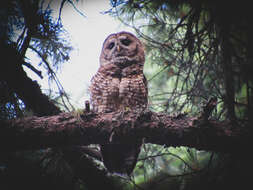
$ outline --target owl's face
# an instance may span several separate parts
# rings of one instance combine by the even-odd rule
[[[100,57],[100,63],[102,66],[108,64],[114,64],[122,68],[126,67],[133,64],[144,64],[144,49],[142,44],[141,41],[132,34],[127,32],[120,32],[118,33],[109,35],[104,42],[103,45],[102,51]]]

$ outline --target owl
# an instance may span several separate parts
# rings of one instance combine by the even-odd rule
[[[93,77],[91,81],[90,91],[91,95],[91,103],[94,111],[100,113],[120,112],[124,113],[126,111],[133,111],[140,112],[146,109],[148,102],[148,98],[147,81],[143,73],[143,68],[145,60],[144,47],[140,40],[131,33],[122,31],[124,32],[115,33],[108,36],[104,41],[100,57],[100,66],[97,72]],[[112,140],[109,144],[100,145],[103,161],[106,168],[112,173],[126,174],[130,175],[135,167],[142,143],[137,141],[130,144]]]

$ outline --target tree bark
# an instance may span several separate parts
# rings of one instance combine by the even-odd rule
[[[109,142],[110,138],[119,138],[127,143],[136,138],[144,138],[146,143],[158,144],[168,146],[187,146],[202,150],[231,153],[235,151],[247,150],[250,146],[252,140],[250,133],[245,129],[248,129],[247,124],[242,124],[237,128],[232,128],[231,123],[225,121],[221,122],[217,121],[207,120],[200,117],[188,117],[184,115],[172,116],[165,114],[148,111],[138,114],[129,112],[119,119],[113,119],[118,113],[97,114],[92,112],[82,114],[81,117],[76,117],[69,113],[63,113],[54,116],[40,117],[29,117],[6,121],[0,121],[0,151],[10,151],[45,148],[50,147],[63,147],[77,145],[102,144]]]

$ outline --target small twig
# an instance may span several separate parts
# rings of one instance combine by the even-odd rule
[[[69,2],[67,3],[70,3],[73,7],[82,17],[86,18],[85,14],[83,13],[81,13],[83,12],[79,10],[75,5],[72,0],[66,0]],[[63,0],[65,1],[67,1],[65,0]]]
[[[150,158],[153,158],[166,155],[170,155],[174,157],[175,157],[180,160],[189,168],[194,171],[197,169],[192,168],[186,161],[179,156],[170,152],[166,153],[164,153],[150,156],[144,157],[146,158],[138,159],[138,161],[142,161]]]
[[[42,72],[38,70],[30,64],[26,62],[23,62],[23,65],[27,67],[37,74],[41,79],[43,79]]]
[[[50,66],[49,62],[45,59],[43,55],[35,48],[31,46],[29,46],[30,49],[37,53],[45,64],[48,69],[48,70],[56,84],[59,92],[60,93],[60,97],[64,106],[68,112],[69,111],[70,111],[63,98],[63,96],[64,96],[73,110],[74,110],[74,108],[72,104],[70,103],[69,98],[66,94],[66,93],[58,78],[56,74]]]
[[[149,79],[148,78],[148,83],[150,81],[156,77],[163,72],[170,66],[168,65],[165,66],[159,71],[155,74]]]
[[[86,100],[85,103],[85,112],[90,112],[90,105],[89,100]]]

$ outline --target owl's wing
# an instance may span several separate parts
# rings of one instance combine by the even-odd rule
[[[101,82],[103,80],[101,76],[97,73],[98,74],[94,75],[91,81],[91,84],[89,89],[91,96],[91,103],[93,111],[98,112],[98,107],[101,103],[101,100],[100,99],[102,95]]]
[[[118,76],[113,76],[114,72],[113,67],[110,65],[105,65],[107,66],[100,67],[98,71],[92,79],[91,82],[90,90],[91,94],[91,101],[93,108],[94,112],[99,112],[101,113],[117,111],[119,108],[119,100],[118,95],[119,87],[118,89],[119,84],[119,80]]]
[[[145,88],[144,90],[146,91],[142,94],[145,94],[146,104],[147,107],[148,103],[148,82],[144,74],[143,75],[143,81]]]

